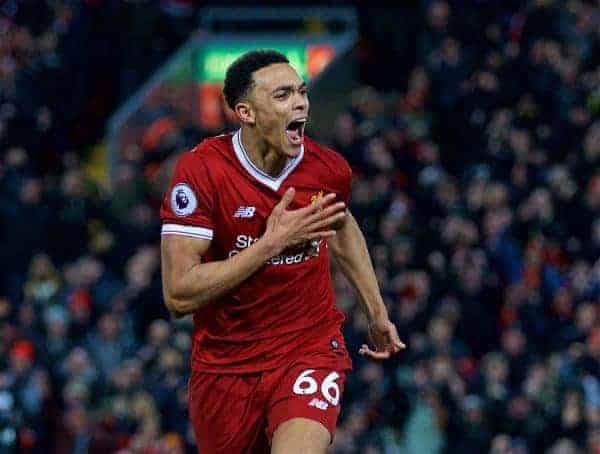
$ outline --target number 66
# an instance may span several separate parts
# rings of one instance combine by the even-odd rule
[[[316,393],[318,389],[318,382],[310,375],[316,370],[312,369],[307,369],[298,376],[293,386],[293,393],[300,395],[308,395]],[[340,376],[337,372],[332,372],[327,375],[321,384],[320,390],[324,398],[330,403],[335,406],[339,403],[340,391],[338,384],[334,381]]]

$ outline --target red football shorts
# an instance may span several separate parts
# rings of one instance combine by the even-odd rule
[[[193,372],[189,384],[189,410],[200,454],[269,453],[272,436],[279,425],[287,420],[297,417],[307,418],[318,422],[328,429],[333,440],[345,379],[345,369],[340,365],[339,352],[309,355],[288,363],[277,369],[253,374],[234,375]]]

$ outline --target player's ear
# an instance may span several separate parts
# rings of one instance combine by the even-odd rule
[[[235,107],[235,111],[240,121],[240,122],[248,124],[255,124],[255,117],[254,112],[251,106],[248,102],[242,102],[237,103]]]

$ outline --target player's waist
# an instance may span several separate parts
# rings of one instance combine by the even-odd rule
[[[319,339],[326,339],[340,344],[340,351],[345,352],[341,330],[344,317],[338,310],[329,316],[309,326],[296,327],[296,329],[282,330],[258,337],[222,336],[200,330],[195,333],[192,360],[192,369],[218,373],[247,373],[273,369],[279,366],[283,358],[296,354],[308,348]]]
[[[240,292],[225,297],[218,301],[206,306],[206,310],[198,312],[194,319],[195,325],[196,338],[219,343],[227,342],[234,343],[244,343],[265,340],[313,327],[331,319],[340,320],[340,314],[335,305],[335,296],[326,288],[313,288],[303,292],[299,292],[291,287],[287,290],[269,294],[261,293],[253,289],[253,292]]]

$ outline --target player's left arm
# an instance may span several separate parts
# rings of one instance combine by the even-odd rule
[[[381,296],[377,280],[369,254],[365,239],[356,220],[348,210],[347,215],[339,229],[336,236],[328,239],[328,245],[342,272],[354,287],[357,292],[368,319],[369,325],[369,336],[374,346],[374,350],[364,343],[359,351],[361,355],[377,360],[385,359],[405,348],[405,344],[399,338],[396,327],[390,320],[383,300]]]

